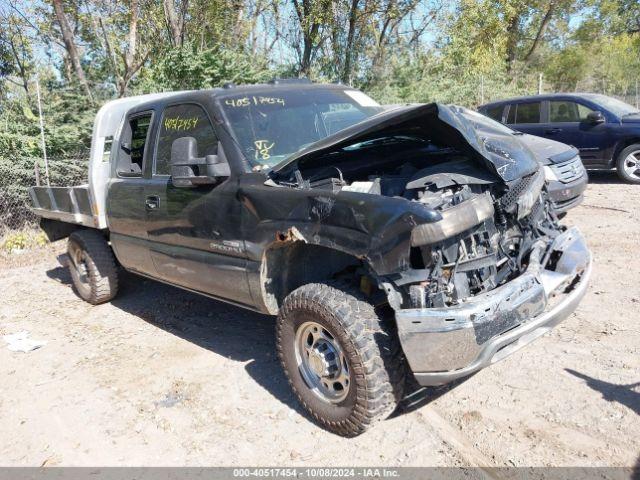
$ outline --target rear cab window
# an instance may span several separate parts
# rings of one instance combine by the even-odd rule
[[[541,102],[527,102],[523,103],[511,104],[509,110],[507,118],[507,124],[522,124],[541,123]]]
[[[128,117],[123,127],[120,144],[120,148],[117,155],[117,164],[116,171],[118,176],[129,177],[142,177],[145,154],[147,147],[151,123],[152,123],[152,112],[144,112],[146,113],[134,114]]]
[[[171,169],[170,161],[173,142],[178,138],[187,137],[192,137],[197,141],[198,157],[217,154],[218,139],[208,116],[203,108],[198,104],[184,103],[186,104],[175,105],[165,108],[160,121],[154,167],[154,175],[170,175]]]

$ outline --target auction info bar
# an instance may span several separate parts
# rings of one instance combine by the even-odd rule
[[[18,467],[0,467],[0,480],[169,480],[183,480],[252,479],[357,479],[430,480],[529,480],[570,480],[574,479],[621,480],[640,480],[640,465],[633,467],[517,467],[492,468],[472,467],[403,467],[399,468],[385,467],[184,467],[57,467],[38,468]]]

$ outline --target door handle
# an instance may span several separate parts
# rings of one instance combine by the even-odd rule
[[[551,129],[546,129],[545,132],[547,134],[556,134],[561,132],[563,130],[560,128],[549,128]]]
[[[145,202],[145,206],[147,210],[155,210],[159,207],[160,203],[160,199],[159,196],[150,196],[146,197]]]

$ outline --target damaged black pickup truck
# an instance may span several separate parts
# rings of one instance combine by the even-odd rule
[[[94,304],[113,299],[118,287],[118,266],[129,271],[277,317],[277,350],[287,377],[298,399],[320,425],[339,434],[352,437],[391,413],[401,398],[407,375],[413,375],[420,385],[438,385],[465,377],[501,359],[553,328],[573,311],[586,291],[592,257],[579,230],[560,225],[549,204],[543,171],[526,146],[515,136],[471,123],[455,108],[433,104],[385,110],[363,93],[345,86],[276,81],[271,84],[134,97],[106,104],[95,121],[88,186],[31,188],[34,209],[51,239],[69,236],[68,257],[75,288],[82,298]]]

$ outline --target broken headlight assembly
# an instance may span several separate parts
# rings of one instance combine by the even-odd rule
[[[411,236],[411,243],[413,247],[418,246],[434,244],[459,234],[493,217],[494,213],[493,202],[488,194],[484,194],[472,198],[466,201],[441,212],[442,219],[432,223],[428,223],[420,225],[413,229]]]

